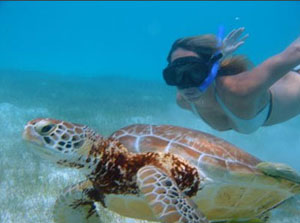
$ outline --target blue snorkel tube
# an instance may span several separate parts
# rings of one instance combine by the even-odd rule
[[[220,59],[218,59],[212,66],[212,67],[209,74],[204,80],[203,82],[198,88],[200,92],[204,92],[207,88],[215,79],[217,75],[218,69],[219,71]],[[220,25],[222,26],[219,26],[217,37],[217,47],[219,47],[222,45],[222,41],[224,36],[224,26]],[[222,53],[221,52],[220,50],[219,50],[213,55],[215,56]]]

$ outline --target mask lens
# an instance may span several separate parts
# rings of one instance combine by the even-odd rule
[[[176,78],[177,79],[176,71],[175,69],[171,67],[168,67],[164,69],[163,72],[163,76],[166,83],[171,86],[176,86],[177,84]]]
[[[184,58],[180,58],[172,62],[169,66],[165,68],[163,72],[163,76],[167,84],[172,86],[176,86],[179,88],[184,89],[182,88],[196,87],[200,85],[201,83],[206,77],[208,73],[208,67],[201,59],[194,57],[186,57]]]

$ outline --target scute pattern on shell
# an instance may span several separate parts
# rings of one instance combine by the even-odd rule
[[[138,124],[125,127],[115,132],[111,137],[117,139],[125,145],[130,151],[135,153],[152,151],[163,152],[169,152],[180,155],[191,162],[198,164],[202,162],[206,162],[218,167],[225,168],[230,171],[239,171],[242,169],[245,171],[255,172],[254,167],[261,162],[259,159],[245,152],[228,142],[212,135],[195,130],[188,129],[180,127],[164,125],[152,125]]]

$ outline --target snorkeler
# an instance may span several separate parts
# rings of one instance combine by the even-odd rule
[[[247,35],[241,38],[244,28],[240,28],[229,33],[218,45],[218,38],[213,35],[204,35],[182,38],[174,42],[167,58],[168,65],[163,72],[163,76],[167,84],[173,86],[177,86],[177,103],[181,108],[190,110],[200,117],[209,125],[213,128],[222,131],[233,129],[238,132],[247,134],[256,131],[259,127],[272,125],[286,121],[292,118],[300,113],[300,77],[299,73],[300,55],[300,37],[293,42],[284,50],[278,54],[269,58],[259,65],[250,69],[250,62],[244,57],[239,55],[235,56],[231,55],[238,47],[242,45],[247,37]]]

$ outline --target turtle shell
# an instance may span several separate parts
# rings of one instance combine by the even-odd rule
[[[129,151],[137,153],[144,152],[163,152],[176,154],[195,164],[207,163],[218,167],[226,169],[229,171],[241,171],[241,169],[253,172],[256,165],[261,162],[259,159],[242,150],[230,143],[222,139],[200,131],[175,126],[163,125],[150,125],[139,124],[128,126],[117,131],[110,136],[115,138],[125,145]]]
[[[153,125],[137,124],[125,127],[113,133],[110,137],[119,140],[130,152],[141,153],[150,151],[155,152],[172,153],[183,158],[190,164],[197,168],[201,180],[197,194],[192,199],[205,214],[210,219],[214,221],[223,221],[235,219],[242,220],[253,219],[276,207],[287,199],[293,196],[300,191],[299,184],[285,179],[268,176],[255,166],[263,161],[240,149],[232,144],[212,135],[199,131],[185,128],[167,125]]]

